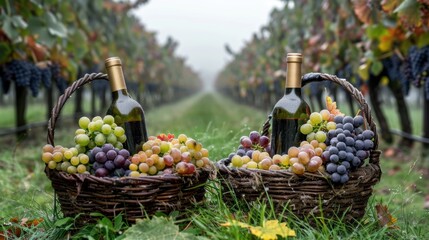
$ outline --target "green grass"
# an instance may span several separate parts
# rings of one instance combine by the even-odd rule
[[[232,208],[222,201],[222,194],[214,181],[207,186],[206,200],[203,205],[193,209],[188,218],[174,221],[182,230],[191,234],[213,239],[255,239],[247,230],[236,227],[223,227],[219,224],[229,220],[233,217],[237,220],[257,226],[267,219],[276,219],[287,222],[289,226],[297,232],[297,239],[428,239],[429,235],[426,230],[429,223],[429,212],[423,209],[424,196],[429,194],[429,185],[426,177],[419,168],[420,157],[415,153],[404,159],[380,157],[383,174],[380,182],[376,186],[367,208],[367,213],[361,223],[349,226],[339,221],[319,222],[315,228],[309,225],[305,219],[298,219],[289,213],[286,218],[275,214],[269,206],[255,204],[250,207],[241,205]],[[11,217],[28,218],[44,217],[45,221],[40,227],[27,229],[27,239],[48,238],[46,239],[64,238],[69,229],[69,222],[64,220],[61,224],[53,220],[53,193],[49,181],[42,170],[44,166],[39,156],[41,147],[46,141],[46,129],[32,129],[30,138],[16,143],[13,136],[0,138],[0,143],[11,148],[4,148],[0,153],[0,184],[1,188],[0,209],[0,223],[9,221]],[[216,161],[225,157],[238,146],[239,138],[254,129],[259,131],[268,114],[232,102],[224,97],[206,92],[176,103],[163,106],[146,112],[147,122],[150,136],[163,132],[176,134],[183,133],[202,142],[210,152],[210,159]],[[376,220],[375,205],[381,203],[387,205],[389,210],[398,221],[399,230],[395,230],[379,227]],[[55,130],[55,143],[66,145],[71,143],[76,124],[71,125],[66,121]],[[108,223],[104,222],[90,227],[78,236],[91,235],[96,236],[96,232],[106,230]],[[10,118],[3,123],[13,127],[13,120]],[[115,231],[112,236],[120,236],[119,231]],[[32,105],[30,111],[36,111],[37,107]],[[398,169],[394,173],[391,169]],[[382,148],[388,147],[382,144]]]

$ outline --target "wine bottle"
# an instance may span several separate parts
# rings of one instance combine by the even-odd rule
[[[141,105],[131,97],[128,93],[122,68],[122,61],[117,57],[112,57],[105,60],[105,65],[112,92],[112,102],[107,111],[108,114],[113,116],[117,125],[124,128],[127,139],[124,143],[124,147],[133,154],[139,151],[143,143],[148,140],[144,111]]]
[[[304,135],[299,132],[300,126],[306,122],[309,118],[310,113],[310,109],[308,105],[301,96],[301,71],[302,55],[299,53],[287,53],[287,75],[284,95],[275,105],[271,113],[272,119],[271,150],[271,154],[286,154],[288,150],[291,146],[298,146],[300,141],[304,140]]]

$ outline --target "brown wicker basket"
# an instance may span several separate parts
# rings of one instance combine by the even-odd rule
[[[124,214],[124,219],[131,223],[135,222],[136,218],[141,218],[152,215],[156,212],[162,212],[167,214],[175,210],[184,210],[193,206],[193,204],[203,201],[205,193],[205,185],[212,172],[210,169],[198,169],[196,174],[189,176],[180,176],[175,174],[148,176],[136,178],[131,177],[113,178],[106,177],[102,178],[91,175],[77,174],[69,174],[65,172],[50,169],[46,167],[45,172],[47,176],[52,182],[52,186],[58,198],[64,216],[74,217],[78,215],[76,225],[81,226],[88,222],[95,221],[90,214],[94,212],[102,213],[105,216],[112,218],[120,213]],[[107,75],[102,73],[87,74],[67,88],[54,107],[48,125],[47,143],[54,145],[54,129],[61,110],[67,100],[73,92],[87,83],[97,79],[102,79],[107,80]]]
[[[373,186],[380,180],[381,172],[379,161],[381,151],[377,150],[378,144],[378,138],[375,124],[371,116],[369,107],[360,91],[355,88],[347,81],[332,75],[320,73],[310,73],[303,76],[302,81],[303,86],[310,82],[327,80],[336,83],[345,89],[358,103],[369,128],[375,133],[374,150],[370,151],[369,160],[367,164],[357,169],[349,174],[350,180],[345,185],[333,185],[327,175],[311,173],[306,172],[303,176],[299,176],[287,170],[272,171],[256,169],[234,168],[228,167],[228,159],[222,159],[216,165],[218,170],[217,174],[223,191],[223,198],[225,202],[233,204],[236,199],[251,202],[258,201],[265,202],[269,197],[275,208],[276,213],[284,213],[285,206],[297,216],[303,218],[312,215],[316,217],[322,216],[330,218],[341,217],[346,221],[357,220],[361,219],[365,213],[368,200],[373,191]],[[268,118],[263,127],[262,135],[269,136],[270,118]]]

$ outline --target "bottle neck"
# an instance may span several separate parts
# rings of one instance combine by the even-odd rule
[[[129,97],[129,95],[127,89],[119,89],[121,90],[113,91],[112,92],[112,99],[117,99],[123,97]]]
[[[123,90],[128,96],[127,89],[125,82],[125,79],[123,74],[122,67],[121,65],[114,65],[112,66],[107,67],[107,72],[111,88],[112,93],[115,92],[124,92],[120,90]]]
[[[287,65],[287,69],[286,88],[301,88],[301,62],[295,61],[288,61]]]
[[[301,88],[286,87],[285,90],[284,95],[295,95],[299,97],[301,97]]]

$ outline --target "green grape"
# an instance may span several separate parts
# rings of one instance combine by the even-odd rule
[[[75,156],[73,156],[70,160],[71,165],[75,166],[79,165],[80,162],[79,157]]]
[[[123,149],[123,144],[120,142],[116,142],[114,145],[114,147],[119,149]]]
[[[325,132],[321,131],[319,131],[314,135],[316,136],[314,136],[316,140],[320,143],[325,142],[327,137]]]
[[[75,143],[85,147],[86,146],[89,144],[90,140],[89,136],[85,134],[80,134],[76,136],[75,137]]]
[[[122,135],[118,137],[117,138],[118,141],[122,143],[124,143],[127,139],[126,135],[124,135],[126,134]]]
[[[52,156],[52,160],[54,160],[56,162],[61,162],[63,159],[63,153],[58,151],[56,152],[54,152]]]
[[[323,118],[322,120],[322,116],[321,114],[317,112],[314,112],[310,114],[310,116],[309,120],[311,121],[312,125],[316,125],[322,122]]]
[[[231,162],[232,166],[237,167],[241,167],[243,164],[243,162],[240,155],[234,155],[231,160]]]
[[[77,150],[78,154],[75,154],[76,156],[80,153],[85,153],[86,151],[86,147],[82,146],[78,144],[76,144],[75,147]]]
[[[103,120],[100,116],[96,116],[92,118],[92,122],[95,122],[99,120]]]
[[[62,162],[61,165],[61,170],[65,172],[66,172],[68,167],[72,165],[71,164],[70,162]]]
[[[90,140],[89,144],[86,146],[90,149],[94,149],[92,148],[96,147],[96,145],[94,141],[92,140]]]
[[[331,130],[335,130],[336,128],[336,123],[334,122],[327,122],[326,127],[328,131]]]
[[[86,130],[85,130],[81,128],[80,128],[75,131],[75,135],[84,134],[86,134]]]
[[[100,119],[96,121],[95,122],[95,131],[101,131],[103,125],[103,121],[104,120]]]
[[[168,142],[162,141],[160,145],[160,149],[161,153],[165,153],[169,151],[170,149],[170,144]]]
[[[88,124],[88,128],[89,132],[95,132],[96,130],[96,123],[95,122],[91,122]]]
[[[107,143],[112,143],[110,144],[115,145],[118,140],[118,138],[112,133],[111,133],[107,136],[107,140],[106,138]]]
[[[95,136],[94,141],[97,146],[101,146],[105,144],[106,142],[106,137],[101,133],[99,133]]]
[[[301,125],[300,129],[301,133],[306,135],[312,132],[313,130],[313,126],[310,124],[306,123],[306,124]]]
[[[112,125],[114,122],[114,117],[111,115],[106,115],[105,117],[104,115],[103,122],[106,124]]]
[[[77,172],[79,173],[83,173],[87,171],[85,170],[87,170],[85,165],[81,164],[77,166]]]
[[[72,151],[73,155],[73,156],[77,156],[79,153],[78,149],[74,147],[68,149],[71,151]]]
[[[316,133],[312,132],[306,136],[306,140],[309,142],[310,142],[315,139],[315,134]]]
[[[101,132],[106,135],[110,135],[108,134],[112,133],[112,129],[110,125],[108,124],[103,124],[101,128]]]
[[[81,117],[78,122],[79,127],[83,129],[87,129],[88,128],[88,124],[91,122],[89,118],[87,117]]]
[[[89,162],[89,156],[86,154],[81,153],[81,154],[78,155],[79,161],[81,164],[88,164]]]
[[[149,175],[153,175],[157,174],[158,170],[156,167],[156,166],[153,165],[149,167],[148,173]]]
[[[53,161],[49,161],[48,166],[48,168],[52,169],[56,169],[57,165],[57,162]]]
[[[68,150],[64,151],[63,156],[64,154],[64,158],[68,160],[72,158],[74,155],[72,151],[73,150],[67,149]]]
[[[77,168],[74,166],[69,166],[67,169],[67,171],[69,174],[73,174],[77,172]]]
[[[119,137],[125,134],[125,132],[124,128],[123,128],[119,126],[115,128],[114,131],[115,136]]]

